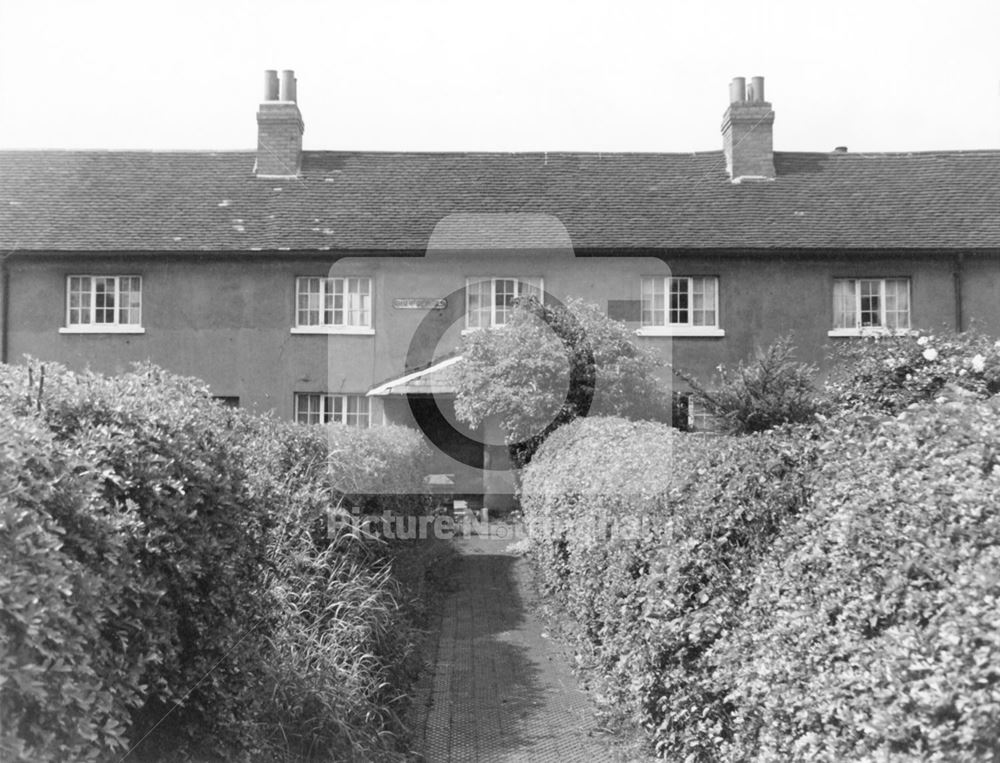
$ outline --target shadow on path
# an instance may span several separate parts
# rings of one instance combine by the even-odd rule
[[[609,750],[591,735],[595,730],[592,707],[557,648],[547,638],[536,606],[527,561],[504,552],[509,540],[472,537],[455,541],[463,556],[457,570],[457,590],[447,598],[442,614],[434,671],[415,700],[417,715],[416,741],[425,761],[432,763],[455,761],[543,761],[606,760]]]

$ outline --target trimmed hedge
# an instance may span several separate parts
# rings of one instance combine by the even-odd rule
[[[728,732],[727,687],[715,681],[704,656],[720,635],[737,623],[755,568],[782,526],[802,508],[806,497],[802,468],[813,456],[807,442],[795,443],[765,433],[742,438],[687,435],[660,424],[591,417],[558,429],[539,451],[523,478],[522,503],[532,537],[547,536],[536,547],[543,584],[580,626],[578,641],[582,661],[591,668],[594,692],[615,718],[651,728],[659,750],[668,756],[709,753]],[[621,534],[608,526],[614,520],[628,519]]]
[[[5,760],[97,760],[102,750],[123,754],[127,747],[125,728],[129,722],[129,711],[141,703],[138,676],[128,675],[129,663],[105,647],[102,631],[111,626],[106,597],[115,593],[113,575],[124,548],[113,518],[96,517],[98,482],[72,452],[53,440],[49,432],[37,422],[0,408],[0,624],[0,750]],[[95,568],[88,555],[107,567],[106,572]]]
[[[150,367],[115,378],[70,373],[50,365],[48,376],[35,388],[25,367],[5,367],[0,384],[0,404],[45,426],[57,442],[76,456],[80,470],[95,476],[99,496],[67,525],[62,552],[107,582],[98,619],[105,660],[122,666],[112,680],[116,703],[139,694],[143,703],[131,713],[130,737],[133,742],[147,735],[150,749],[190,746],[207,753],[243,750],[248,736],[245,727],[254,716],[253,697],[260,678],[264,640],[271,608],[263,583],[269,514],[250,494],[248,474],[241,461],[242,445],[234,436],[232,413],[212,402],[206,392],[191,382]],[[110,558],[105,547],[117,542],[120,552]],[[37,634],[40,640],[56,634]]]
[[[841,423],[827,430],[811,508],[800,521],[786,528],[766,563],[760,567],[739,626],[715,647],[710,660],[733,688],[727,699],[733,705],[735,732],[725,751],[726,759],[891,760],[996,760],[1000,755],[1000,510],[1000,399],[985,403],[953,400],[912,409],[872,431],[863,425]]]
[[[43,372],[31,361],[27,366],[0,366],[0,641],[2,738],[4,760],[116,758],[141,740],[140,757],[260,759],[325,751],[337,758],[371,758],[389,754],[405,733],[397,716],[402,692],[413,671],[410,594],[393,577],[391,548],[364,532],[325,533],[330,509],[363,495],[358,486],[392,485],[400,508],[420,510],[403,492],[418,490],[422,445],[418,435],[392,429],[363,432],[286,424],[217,405],[199,383],[146,366],[115,378],[69,372],[53,364]]]
[[[658,755],[671,760],[718,760],[997,759],[1000,755],[1000,617],[1000,401],[978,402],[973,394],[955,389],[899,415],[837,416],[815,425],[742,437],[689,435],[652,424],[610,419],[584,419],[559,430],[545,443],[524,475],[522,501],[533,539],[542,583],[571,621],[579,659],[609,717],[646,727]],[[644,519],[639,529],[615,535],[613,519]]]

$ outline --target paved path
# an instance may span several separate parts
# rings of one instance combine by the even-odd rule
[[[589,698],[580,690],[563,654],[547,635],[537,609],[527,561],[504,550],[512,540],[475,537],[455,539],[462,556],[457,573],[457,590],[446,599],[441,618],[435,668],[417,691],[414,717],[417,749],[428,763],[526,761],[604,761],[613,757],[605,743],[598,738]]]

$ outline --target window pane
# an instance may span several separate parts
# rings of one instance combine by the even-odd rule
[[[856,281],[849,279],[842,279],[834,281],[834,329],[853,329],[857,327],[856,303],[855,298]]]
[[[357,321],[351,325],[366,327],[371,327],[371,278],[361,278],[359,282],[358,308]]]
[[[370,305],[370,278],[353,278],[343,279],[346,286],[346,292],[343,303],[345,325],[359,327],[369,327],[371,322]]]
[[[659,277],[643,277],[641,283],[641,326],[664,326],[665,312],[664,279]]]
[[[716,277],[699,277],[691,279],[691,302],[692,326],[716,326]]]
[[[330,279],[323,279],[321,292],[322,308],[322,319],[321,324],[327,326],[334,325],[334,300],[333,291]]]
[[[330,313],[328,325],[341,326],[345,325],[345,279],[341,278],[327,279],[328,287],[332,293],[332,302],[330,305]]]
[[[338,395],[329,395],[325,397],[327,405],[326,415],[323,422],[335,422],[342,423],[344,420],[344,396]]]
[[[689,310],[689,297],[690,279],[686,278],[670,278],[670,297],[669,324],[690,325]]]
[[[320,420],[320,408],[321,396],[317,394],[298,394],[296,397],[296,418],[299,423],[308,424],[317,424]]]
[[[489,302],[490,280],[481,278],[475,278],[467,280],[466,292],[467,296],[466,315],[467,328],[485,328],[489,326],[490,307]]]
[[[353,426],[363,428],[368,428],[370,419],[369,412],[369,398],[358,395],[346,396],[346,415],[344,421],[348,426]]]
[[[878,280],[867,279],[858,281],[860,294],[860,315],[862,327],[882,327],[882,282]]]
[[[307,326],[318,325],[320,321],[320,278],[298,278],[298,305],[297,322],[299,326]]]
[[[139,278],[124,276],[119,278],[118,322],[123,325],[140,323],[140,293]]]
[[[513,279],[495,279],[493,283],[494,287],[493,291],[494,297],[493,302],[494,306],[493,325],[500,326],[504,325],[508,320],[512,308],[513,302],[517,295],[517,281]]]
[[[94,322],[98,324],[115,324],[116,282],[115,277],[94,277]]]
[[[87,324],[91,323],[91,278],[86,276],[74,276],[69,279],[69,325]]]
[[[885,284],[885,327],[895,330],[900,329],[908,329],[910,324],[909,315],[909,281],[905,279],[886,279]]]

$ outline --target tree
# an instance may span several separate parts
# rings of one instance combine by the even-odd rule
[[[565,304],[545,305],[533,297],[519,301],[503,329],[483,330],[467,335],[462,346],[463,362],[458,366],[456,412],[460,419],[475,428],[491,417],[499,420],[516,466],[524,466],[544,439],[556,428],[582,415],[614,415],[637,419],[669,420],[669,401],[664,385],[653,374],[660,361],[652,350],[638,346],[626,324],[609,319],[597,307],[576,299]]]

